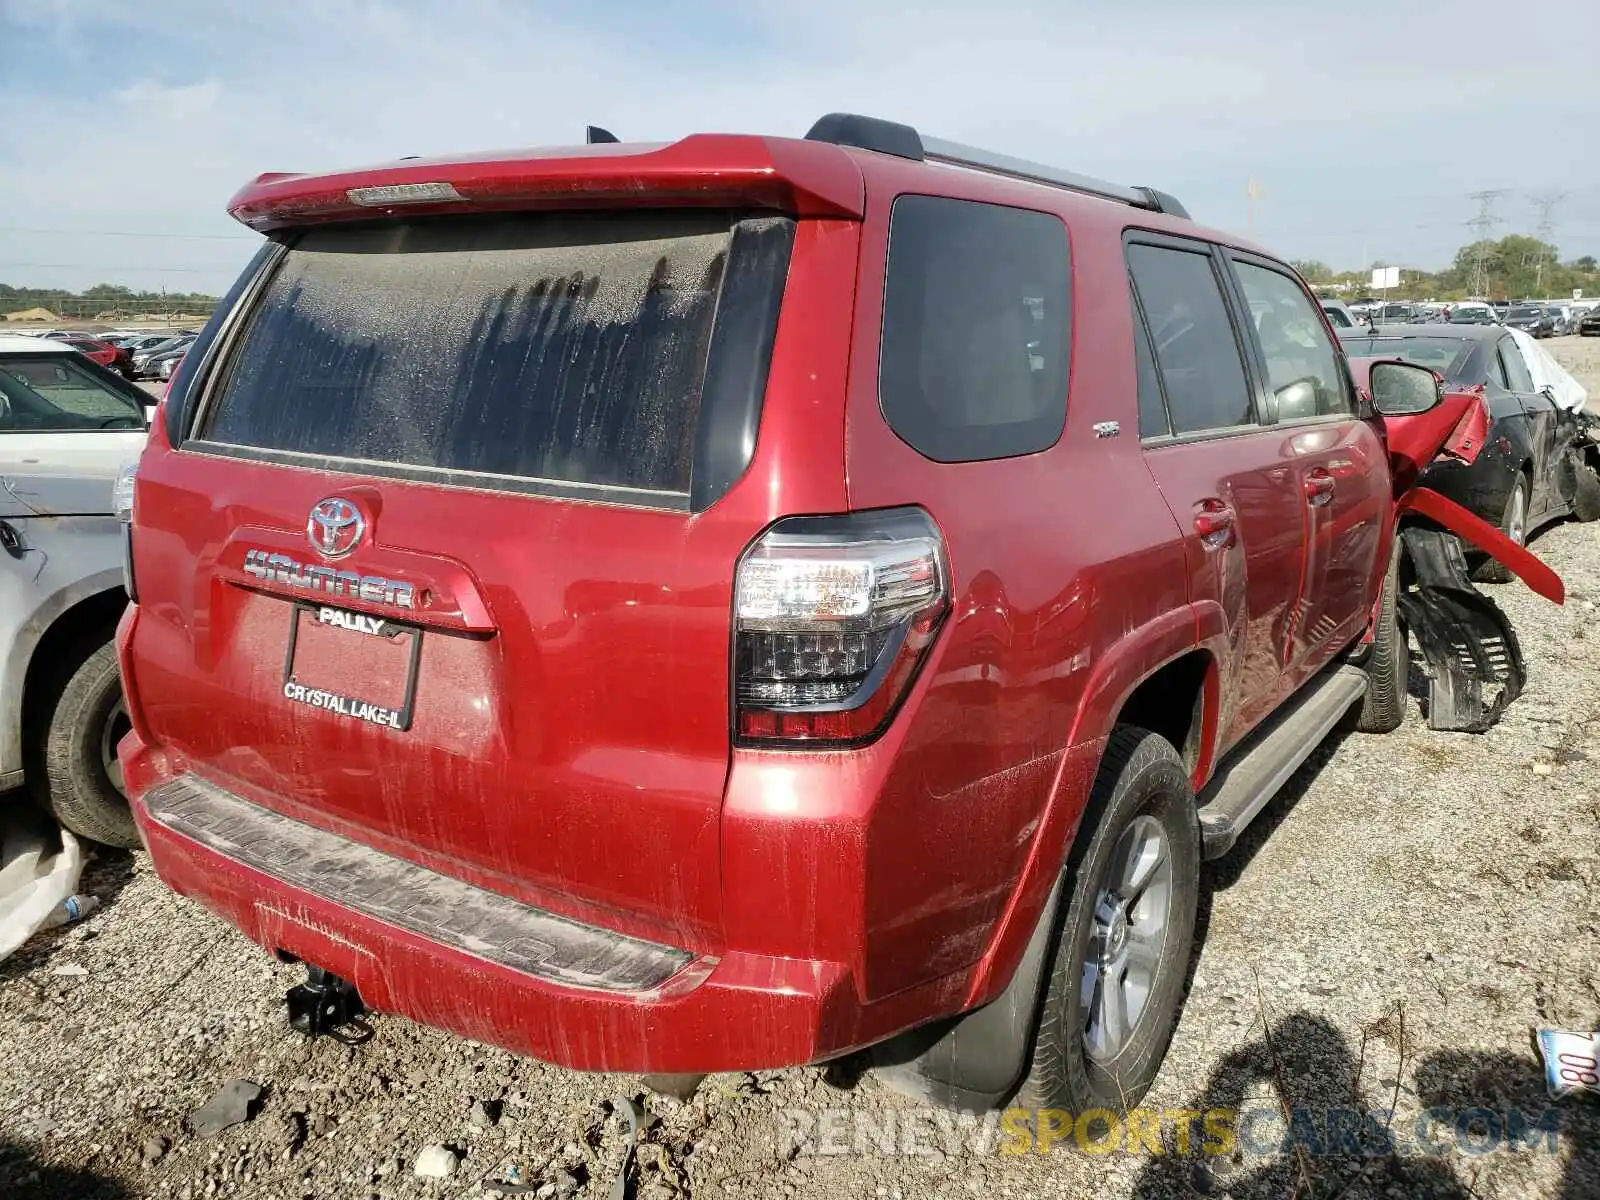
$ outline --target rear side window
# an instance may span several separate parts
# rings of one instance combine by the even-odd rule
[[[1501,357],[1498,353],[1490,353],[1489,358],[1489,373],[1492,380],[1505,390],[1511,390],[1511,385]]]
[[[1174,432],[1178,436],[1254,423],[1251,395],[1233,329],[1209,253],[1136,243],[1127,246],[1129,267],[1148,326]]]
[[[1505,338],[1499,344],[1500,352],[1504,362],[1505,375],[1511,391],[1531,395],[1535,390],[1533,380],[1520,349],[1513,339]]]
[[[1171,435],[1171,427],[1161,390],[1160,382],[1143,315],[1135,304],[1133,314],[1133,330],[1135,349],[1140,434],[1144,439]]]
[[[1070,338],[1070,279],[1067,231],[1059,218],[1043,213],[976,202],[912,195],[898,197],[892,212],[885,290],[879,375],[880,407],[895,434],[927,457],[945,463],[1018,456],[1045,450],[1059,440],[1065,420]]]
[[[409,467],[676,493],[689,491],[702,383],[734,221],[727,213],[685,211],[461,218],[308,231],[292,244],[272,278],[218,383],[205,438],[221,443]]]

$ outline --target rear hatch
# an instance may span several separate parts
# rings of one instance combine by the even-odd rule
[[[135,554],[142,612],[132,656],[137,697],[156,738],[194,770],[273,808],[546,908],[687,947],[714,947],[719,923],[718,821],[730,750],[728,669],[732,573],[740,552],[771,517],[779,484],[739,477],[749,463],[797,222],[767,210],[681,209],[399,217],[282,232],[240,317],[203,358],[171,429],[182,447],[142,463]]]

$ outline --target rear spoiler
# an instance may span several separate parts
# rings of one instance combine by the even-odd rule
[[[413,159],[326,175],[264,174],[240,190],[227,205],[233,218],[262,233],[285,227],[392,216],[509,210],[662,205],[769,208],[801,216],[860,219],[866,210],[863,174],[846,149],[826,143],[742,135],[697,134],[669,144],[601,143],[456,159]]]

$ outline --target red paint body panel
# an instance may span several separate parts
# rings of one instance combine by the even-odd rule
[[[134,732],[121,748],[127,781],[158,872],[269,947],[283,948],[355,981],[370,1004],[576,1068],[645,1071],[745,1069],[816,1061],[990,1000],[1008,982],[1077,832],[1105,741],[1132,690],[1167,663],[1200,655],[1205,685],[1193,783],[1203,786],[1220,754],[1364,629],[1383,573],[1393,516],[1388,470],[1375,426],[1337,419],[1146,451],[1140,444],[1123,230],[1131,225],[1194,235],[1190,223],[1054,189],[807,142],[705,135],[659,148],[591,147],[554,154],[404,163],[324,177],[264,176],[234,198],[233,215],[258,228],[415,213],[676,203],[777,207],[800,217],[754,455],[744,475],[707,511],[689,514],[295,468],[172,447],[158,421],[140,467],[133,545],[140,600],[118,632]],[[1050,449],[1004,460],[938,465],[901,442],[878,411],[878,348],[890,206],[901,192],[929,192],[1055,212],[1072,252],[1074,305],[1067,427]],[[730,738],[732,570],[744,547],[780,516],[922,506],[945,537],[951,608],[898,716],[871,746],[835,751],[748,750]],[[439,946],[262,875],[158,824],[140,797],[187,771],[304,823],[580,922],[690,951],[693,963],[659,991],[618,996],[566,989]],[[242,570],[247,547],[306,557],[304,526],[313,503],[337,493],[356,504],[374,532],[340,567],[417,582],[423,638],[415,723],[407,733],[357,724],[280,699],[291,607],[282,589]],[[447,181],[468,201],[380,211],[349,203],[348,188]],[[341,665],[368,692],[395,688],[400,658],[363,643]],[[1201,543],[1195,508],[1214,498],[1233,507],[1235,537],[1217,550]],[[340,605],[386,617],[384,607],[353,600]]]
[[[1398,505],[1400,512],[1411,511],[1434,520],[1503,563],[1535,592],[1557,604],[1564,604],[1565,594],[1564,583],[1556,573],[1523,546],[1513,541],[1500,530],[1449,499],[1427,488],[1415,488],[1405,494]]]

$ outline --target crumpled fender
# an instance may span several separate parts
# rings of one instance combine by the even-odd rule
[[[1565,586],[1558,575],[1524,547],[1511,540],[1501,530],[1433,490],[1415,485],[1422,472],[1442,454],[1470,462],[1476,458],[1487,432],[1488,413],[1482,389],[1446,393],[1438,404],[1426,412],[1403,417],[1380,417],[1390,460],[1395,499],[1395,523],[1407,510],[1429,518],[1504,564],[1534,591],[1557,604],[1564,604]],[[1359,360],[1364,375],[1379,360]]]
[[[1525,582],[1533,591],[1559,605],[1564,604],[1565,594],[1564,583],[1556,573],[1528,550],[1511,539],[1500,530],[1439,493],[1427,488],[1413,487],[1401,495],[1396,503],[1396,518],[1408,510],[1429,518],[1495,558]]]
[[[1406,416],[1380,417],[1388,450],[1395,494],[1398,498],[1414,486],[1421,473],[1443,454],[1471,464],[1481,450],[1488,426],[1486,403],[1481,391],[1448,392],[1436,406],[1424,413]]]

